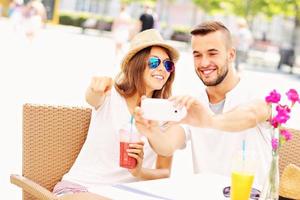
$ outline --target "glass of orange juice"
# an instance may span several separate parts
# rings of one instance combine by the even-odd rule
[[[233,159],[232,167],[231,180],[231,185],[230,196],[231,200],[249,200],[252,187],[255,175],[256,168],[256,164],[254,154],[250,152],[244,153],[246,152],[239,151],[241,152],[237,152]]]

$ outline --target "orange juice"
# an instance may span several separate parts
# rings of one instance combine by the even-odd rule
[[[254,178],[254,174],[243,172],[233,171],[231,177],[231,192],[230,196],[231,200],[249,200],[250,196],[250,194]]]

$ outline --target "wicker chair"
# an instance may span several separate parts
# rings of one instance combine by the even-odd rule
[[[85,140],[90,121],[91,109],[86,108],[39,105],[25,104],[23,108],[23,176],[15,175],[11,175],[11,183],[15,184],[23,189],[23,200],[59,200],[76,199],[87,200],[106,199],[91,193],[83,193],[72,195],[66,195],[60,198],[51,193],[56,183],[60,181],[63,175],[68,172],[75,160]]]
[[[300,132],[299,130],[291,129],[290,130],[292,133],[292,140],[286,143],[280,148],[279,155],[279,165],[280,173],[281,175],[283,171],[286,166],[290,164],[293,164],[297,166],[300,166]]]
[[[279,155],[280,155],[279,166],[281,176],[280,183],[280,188],[279,193],[281,197],[279,198],[282,199],[293,199],[300,200],[300,145],[300,132],[299,130],[289,129],[292,133],[292,140],[286,143],[280,148]]]

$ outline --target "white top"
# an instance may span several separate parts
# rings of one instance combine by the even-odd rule
[[[93,110],[88,134],[85,142],[74,164],[68,173],[64,175],[63,180],[70,181],[84,186],[88,188],[103,185],[104,185],[137,181],[127,169],[119,167],[119,148],[120,150],[118,130],[125,125],[130,122],[131,116],[127,106],[126,101],[113,87],[111,93],[111,94],[107,96],[102,106],[97,111]],[[144,153],[143,168],[152,168],[156,159],[156,155],[145,138],[141,138],[145,142],[144,147]]]
[[[217,173],[221,175],[230,176],[231,172],[231,163],[237,151],[242,150],[242,142],[245,138],[246,144],[246,151],[249,152],[254,153],[257,161],[257,171],[255,177],[255,183],[258,185],[263,185],[267,172],[271,158],[271,137],[269,125],[266,123],[262,123],[253,128],[238,132],[227,132],[213,129],[189,127],[185,127],[186,137],[187,140],[191,140],[191,143],[194,173],[207,172]],[[251,85],[249,86],[240,81],[236,87],[226,94],[226,98],[223,113],[239,105],[244,104],[255,98],[255,96],[250,89]],[[200,100],[209,108],[209,101],[206,93],[204,90]],[[261,132],[260,134],[259,128]]]

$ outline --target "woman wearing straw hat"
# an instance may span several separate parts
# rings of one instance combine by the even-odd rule
[[[121,64],[121,71],[114,81],[108,77],[93,77],[91,83],[87,90],[86,97],[87,102],[94,107],[93,113],[87,138],[76,161],[68,173],[64,175],[62,182],[58,183],[54,189],[54,193],[59,195],[69,193],[91,191],[93,187],[112,184],[162,178],[167,178],[170,174],[172,156],[168,157],[163,157],[156,154],[151,148],[147,140],[141,143],[132,145],[127,154],[136,159],[137,163],[136,167],[132,169],[127,169],[119,167],[119,145],[118,130],[125,124],[129,123],[135,107],[140,104],[140,97],[144,95],[155,98],[168,98],[171,94],[171,89],[175,74],[174,69],[174,62],[178,61],[179,55],[178,51],[165,42],[157,30],[151,29],[142,32],[136,35],[131,42],[130,49],[124,58]],[[156,166],[153,170],[153,168],[156,159]]]

